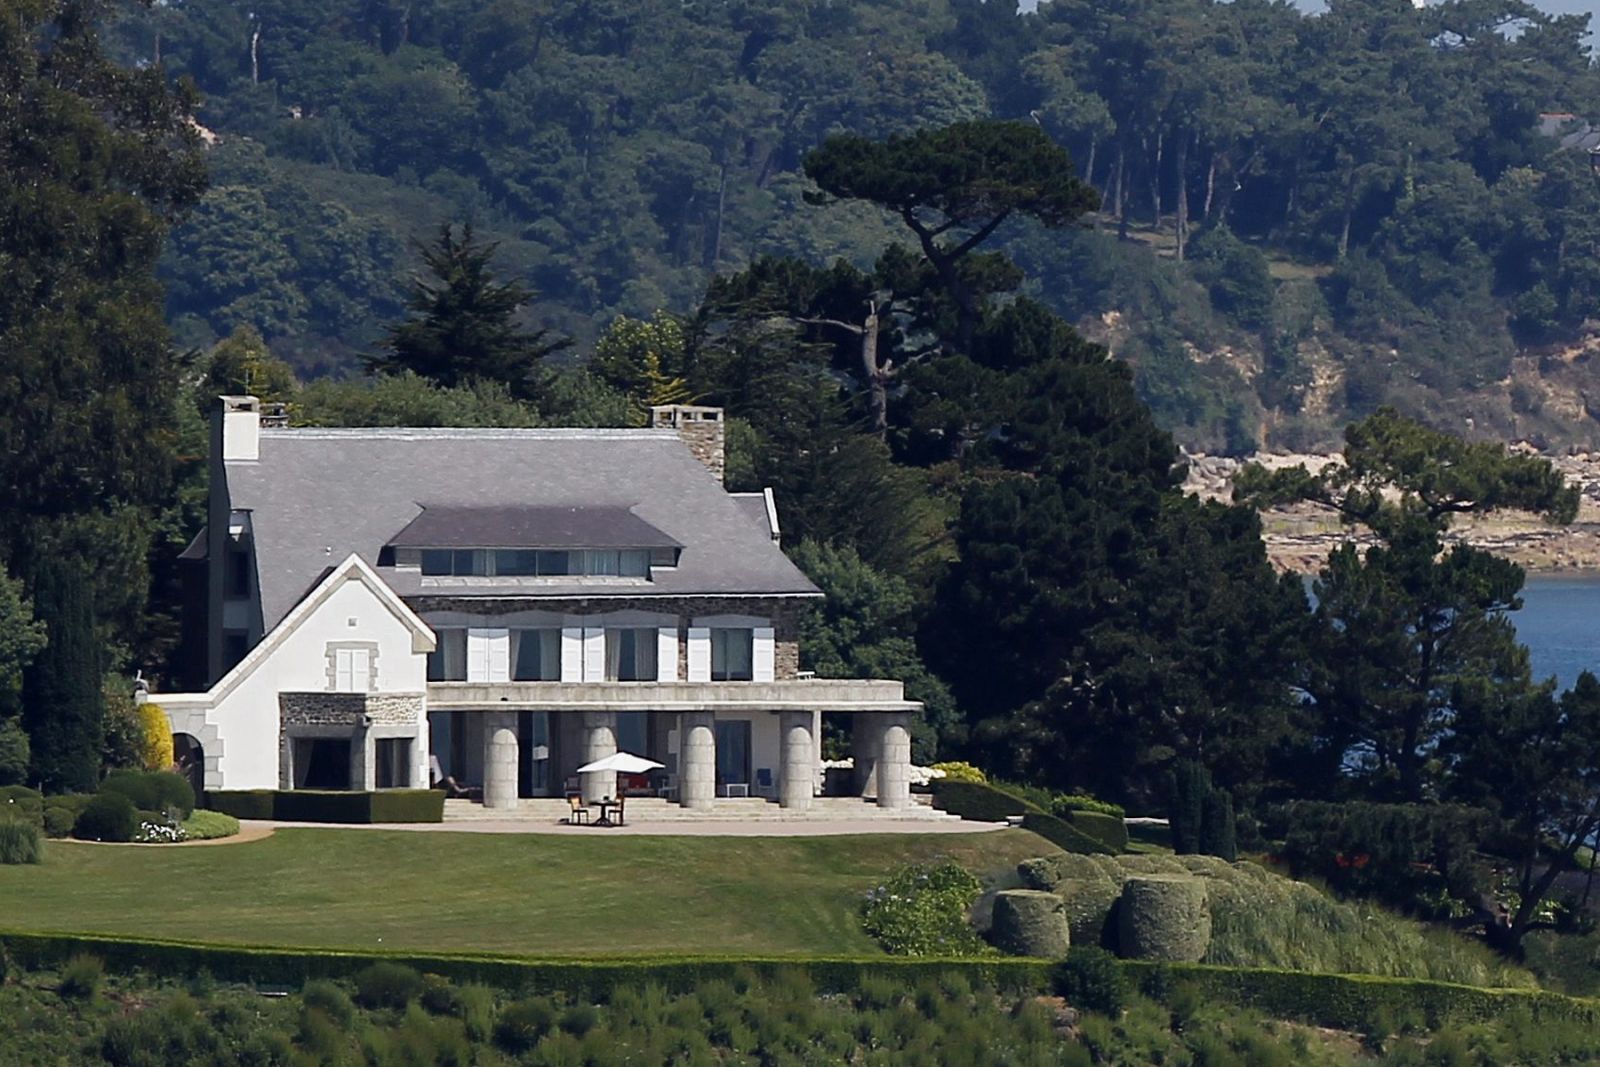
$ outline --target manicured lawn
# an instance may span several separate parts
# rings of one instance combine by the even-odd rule
[[[857,927],[857,902],[876,878],[897,864],[950,858],[985,876],[1009,870],[1021,859],[1055,850],[1040,838],[1021,830],[965,835],[882,835],[843,837],[583,837],[289,828],[256,843],[194,848],[123,847],[49,841],[42,865],[0,867],[0,927],[297,946],[493,952],[534,955],[723,954],[871,954],[878,949]]]

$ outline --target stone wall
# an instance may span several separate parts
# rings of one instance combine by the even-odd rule
[[[742,615],[769,618],[775,631],[774,678],[780,680],[794,679],[799,669],[799,627],[802,616],[816,601],[809,598],[709,597],[609,597],[602,599],[542,600],[536,605],[541,611],[574,616],[632,611],[676,615],[679,628],[679,653],[678,678],[687,679],[687,629],[692,618],[722,615]],[[409,605],[420,614],[436,611],[483,615],[507,614],[528,609],[528,601],[423,595],[406,598]]]
[[[410,725],[419,722],[425,701],[423,694],[312,692],[282,692],[279,696],[281,726],[348,726],[354,728],[362,724],[362,716],[369,716],[373,725]]]

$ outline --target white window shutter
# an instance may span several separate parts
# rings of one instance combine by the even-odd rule
[[[510,646],[509,629],[489,630],[488,651],[488,673],[487,680],[491,682],[508,682],[510,678]]]
[[[583,680],[588,681],[604,681],[606,672],[605,631],[601,627],[585,627],[583,631]]]
[[[561,682],[579,682],[583,680],[584,657],[583,630],[578,627],[566,627],[561,630],[561,655],[560,678]]]
[[[678,678],[678,662],[679,648],[677,627],[658,627],[657,668],[657,681],[676,682]]]
[[[349,653],[350,659],[350,691],[364,693],[371,691],[370,650],[366,649],[350,649]]]
[[[711,632],[709,627],[690,627],[688,631],[688,659],[687,664],[688,676],[687,680],[691,682],[710,682],[711,670]]]
[[[490,662],[490,638],[495,631],[470,627],[467,631],[467,681],[472,682],[492,682]]]
[[[335,656],[336,677],[335,688],[337,692],[350,692],[352,683],[352,673],[351,650],[347,649],[335,649]]]
[[[773,627],[755,627],[752,632],[752,681],[769,682],[774,680],[775,664],[775,632]]]

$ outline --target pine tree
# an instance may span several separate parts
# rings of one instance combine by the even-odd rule
[[[23,674],[23,725],[29,736],[32,764],[31,777],[49,792],[93,792],[99,777],[102,724],[101,666],[95,634],[93,608],[87,578],[80,567],[52,559],[41,564],[34,573],[31,591],[38,618],[45,624],[49,642]]]
[[[532,290],[517,282],[496,282],[491,266],[498,245],[477,240],[469,223],[457,238],[453,225],[443,224],[435,241],[419,249],[431,278],[416,278],[407,304],[412,315],[389,330],[384,351],[366,360],[370,369],[387,374],[408,370],[444,386],[454,386],[478,379],[505,383],[517,397],[529,400],[537,391],[540,360],[570,344],[566,339],[550,339],[546,329],[527,331],[516,323],[517,312],[534,297]]]

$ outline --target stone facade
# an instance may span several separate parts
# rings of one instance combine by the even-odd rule
[[[619,596],[538,601],[539,610],[574,616],[632,611],[657,613],[677,616],[679,631],[678,679],[687,679],[687,630],[693,618],[723,615],[741,615],[769,618],[774,629],[774,680],[788,680],[797,677],[799,669],[799,621],[815,601],[796,597],[635,597]],[[418,613],[445,612],[484,615],[508,614],[529,609],[528,601],[497,598],[421,595],[406,598],[409,606]]]
[[[724,414],[721,408],[684,405],[653,406],[650,413],[650,426],[675,429],[694,457],[711,470],[719,482],[723,482],[725,470],[725,427]]]
[[[370,717],[370,725],[381,726],[415,725],[421,719],[425,699],[424,694],[315,692],[309,693],[284,692],[279,694],[280,726],[348,726],[352,728],[363,725],[363,716]]]

